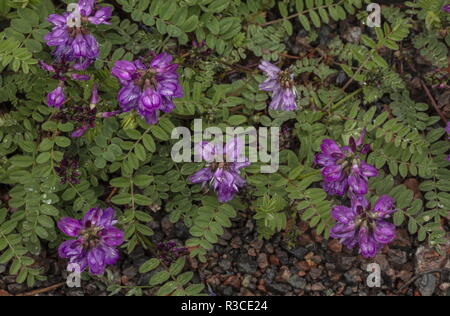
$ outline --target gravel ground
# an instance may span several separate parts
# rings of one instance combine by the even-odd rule
[[[373,260],[365,260],[354,252],[344,248],[335,240],[326,241],[301,223],[298,227],[298,236],[293,238],[289,233],[279,234],[267,241],[259,240],[253,220],[246,217],[246,213],[240,215],[209,254],[207,263],[201,263],[194,259],[189,259],[187,268],[195,270],[194,282],[205,282],[207,294],[222,296],[343,296],[382,296],[405,295],[413,296],[450,295],[450,242],[442,256],[429,247],[416,244],[406,231],[400,230],[397,239]],[[39,262],[45,268],[45,275],[49,276],[47,281],[37,283],[35,289],[30,289],[24,284],[15,284],[15,277],[6,275],[7,267],[0,265],[0,296],[7,295],[25,294],[60,296],[101,296],[108,295],[105,283],[98,280],[83,280],[82,288],[72,289],[60,284],[65,281],[64,261],[58,260],[55,251],[47,253]],[[153,272],[142,275],[138,273],[138,267],[152,256],[139,248],[112,269],[114,281],[125,286],[146,285]],[[187,228],[181,223],[171,224],[166,216],[152,223],[155,234],[152,241],[175,240],[181,243],[189,237]],[[367,265],[374,262],[380,264],[382,275],[382,288],[368,288],[366,281],[370,273],[366,271]],[[48,287],[57,284],[56,288],[49,291]],[[154,293],[144,291],[143,295],[153,295]],[[39,289],[46,289],[45,293],[39,293]],[[294,244],[293,248],[287,244]]]

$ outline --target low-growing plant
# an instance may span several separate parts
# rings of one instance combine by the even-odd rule
[[[158,295],[205,295],[204,285],[193,281],[194,275],[186,261],[189,256],[205,262],[209,252],[242,211],[254,218],[260,239],[267,239],[302,221],[326,238],[336,238],[366,258],[372,258],[396,237],[396,227],[406,227],[410,234],[438,249],[449,240],[440,222],[450,214],[449,128],[446,115],[431,94],[448,89],[449,9],[444,0],[407,1],[401,8],[382,6],[383,25],[373,28],[364,26],[368,14],[365,0],[138,0],[99,1],[6,0],[0,2],[0,264],[9,264],[8,273],[31,286],[46,277],[37,261],[43,247],[58,251],[62,260],[108,285],[111,294],[143,295],[144,289]],[[179,140],[173,138],[175,128],[194,129],[195,119],[202,119],[203,127],[225,132],[228,127],[279,128],[279,168],[275,172],[261,173],[262,162],[236,159],[251,147],[235,137],[220,145],[198,141],[192,154],[204,159],[175,162],[172,150]],[[152,274],[148,285],[140,287],[120,286],[107,268],[141,247],[149,257],[138,272]],[[170,240],[155,245],[151,225],[157,211],[167,214],[173,223],[183,222],[191,235],[182,245]],[[338,23],[347,31],[331,35],[330,28]],[[424,99],[410,93],[413,84],[424,92]],[[414,190],[404,182],[413,177],[421,184]],[[425,69],[415,69],[411,60],[420,57]],[[66,11],[69,3],[77,4],[72,11]],[[359,27],[351,29],[346,22],[351,21]]]

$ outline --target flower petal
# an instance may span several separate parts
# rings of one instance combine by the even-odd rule
[[[118,249],[114,247],[102,246],[101,248],[105,255],[105,263],[108,265],[113,265],[117,263],[117,262],[120,258],[120,253]]]
[[[357,174],[351,174],[353,175],[349,176],[348,181],[349,185],[353,192],[357,194],[362,195],[366,194],[368,191],[368,183],[366,179]]]
[[[104,244],[111,247],[120,246],[124,241],[124,232],[115,227],[110,227],[106,229],[105,229],[100,232],[100,236],[103,244]]]
[[[394,240],[396,236],[396,227],[395,225],[382,220],[381,220],[376,223],[376,228],[374,231],[374,237],[377,242],[381,244],[388,244]]]
[[[103,210],[101,208],[97,207],[98,208],[93,208],[88,211],[84,216],[82,220],[82,222],[83,226],[87,228],[97,226],[103,214]]]
[[[65,234],[68,236],[72,237],[76,237],[79,233],[82,228],[81,221],[66,217],[60,220],[57,224],[58,228]]]
[[[326,181],[329,182],[335,181],[339,180],[342,176],[342,166],[338,165],[332,165],[325,167],[322,171],[322,173]]]
[[[361,161],[360,164],[360,173],[366,177],[376,177],[378,174],[378,170],[374,167],[370,165],[363,161]]]
[[[82,244],[77,240],[69,240],[64,242],[60,245],[58,249],[58,253],[60,258],[66,258],[77,257],[81,255],[82,253]]]
[[[335,206],[332,210],[332,216],[339,222],[344,224],[348,224],[352,222],[355,218],[357,214],[350,208],[343,206]]]
[[[95,275],[99,275],[103,274],[106,266],[105,257],[105,252],[99,247],[90,250],[87,255],[87,260],[89,267],[90,273]]]
[[[338,153],[342,154],[342,151],[335,141],[331,139],[324,139],[321,145],[321,149],[324,154],[327,155],[331,156],[333,154]]]
[[[208,168],[204,168],[197,172],[189,178],[189,181],[194,184],[208,182],[210,181],[213,175],[210,169]]]
[[[272,77],[276,77],[281,70],[278,67],[271,63],[266,61],[262,61],[258,68],[267,74],[268,76]]]
[[[385,196],[380,197],[378,201],[376,203],[373,210],[374,213],[377,213],[379,218],[387,218],[391,215],[396,212],[395,208],[394,206],[395,202],[393,198],[387,195],[383,195]]]

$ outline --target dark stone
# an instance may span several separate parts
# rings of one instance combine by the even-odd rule
[[[269,267],[265,272],[264,276],[267,281],[272,281],[276,276],[277,272],[275,268],[273,268]]]
[[[302,289],[303,291],[306,287],[307,283],[305,279],[298,276],[299,275],[294,275],[289,279],[288,283],[293,287],[297,289]]]
[[[415,283],[418,287],[421,294],[426,297],[431,296],[433,295],[436,289],[437,284],[437,280],[435,276],[432,274],[426,274],[419,278]]]
[[[289,284],[271,283],[266,283],[266,288],[271,292],[277,293],[280,294],[285,294],[290,291],[292,290],[291,286],[287,285]]]
[[[346,280],[348,284],[354,285],[359,283],[363,281],[362,275],[363,277],[363,272],[359,269],[357,269],[355,268],[350,270],[344,274],[345,280]]]
[[[232,264],[230,260],[224,259],[219,261],[219,265],[225,272],[229,272],[229,268],[230,269]]]
[[[79,290],[71,290],[66,293],[67,296],[78,297],[86,296],[85,295],[83,291],[84,290],[77,289]]]
[[[291,249],[287,249],[285,248],[288,252],[296,258],[300,260],[303,260],[306,254],[308,254],[309,251],[306,248],[302,247],[298,247]]]
[[[358,259],[354,257],[351,257],[339,256],[338,263],[338,267],[342,270],[346,271],[352,268],[353,264]]]
[[[347,287],[344,292],[345,297],[346,296],[349,296],[353,294],[353,291],[351,287]]]
[[[232,287],[226,286],[228,287],[223,288],[223,291],[222,292],[224,296],[231,296],[233,295],[233,291]]]
[[[246,274],[252,274],[256,272],[258,266],[256,260],[248,255],[243,255],[239,258],[238,269],[239,271]]]
[[[14,283],[7,286],[7,288],[8,292],[12,294],[18,294],[24,292],[26,290],[26,286],[24,284],[20,284]]]

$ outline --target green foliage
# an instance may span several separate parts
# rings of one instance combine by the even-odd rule
[[[191,252],[191,256],[199,256],[200,261],[205,261],[207,251],[213,249],[213,244],[218,242],[218,238],[224,234],[224,228],[229,228],[232,224],[230,219],[236,217],[236,210],[229,204],[220,205],[216,198],[207,197],[202,199],[202,207],[198,208],[193,215],[193,225],[190,229],[190,233],[193,237],[186,242],[187,247],[196,248]]]
[[[186,264],[186,257],[181,257],[169,266],[166,266],[161,260],[154,258],[147,261],[139,268],[139,273],[147,273],[152,272],[152,275],[149,281],[149,285],[145,286],[128,288],[117,285],[111,285],[107,288],[111,295],[114,295],[123,290],[127,290],[127,296],[143,296],[143,289],[157,289],[156,295],[161,296],[200,296],[204,288],[204,284],[194,284],[188,285],[194,275],[192,271],[183,272]]]
[[[286,213],[282,212],[286,207],[286,200],[279,198],[276,194],[272,197],[265,195],[261,200],[261,198],[257,201],[256,208],[256,213],[254,217],[257,223],[258,227],[258,231],[263,238],[269,239],[277,232],[282,231],[286,226],[287,218]]]
[[[437,67],[442,68],[448,67],[448,43],[447,45],[442,41],[442,37],[434,32],[426,32],[428,33],[423,33],[416,37],[415,37],[413,41],[415,48],[419,50],[421,55],[430,62]]]
[[[322,24],[329,24],[332,20],[336,21],[345,20],[349,14],[351,15],[355,14],[357,10],[362,9],[363,3],[367,1],[361,0],[297,0],[293,1],[294,5],[295,13],[291,15],[289,13],[289,1],[279,1],[278,6],[282,19],[275,21],[277,22],[281,22],[291,36],[293,27],[289,19],[297,18],[305,30],[310,31],[313,26],[317,28],[321,27]]]
[[[449,3],[445,0],[419,0],[414,2],[410,1],[406,1],[405,3],[408,7],[412,8],[409,12],[413,14],[417,14],[418,18],[425,21],[425,25],[427,29],[430,29],[442,27],[442,26],[445,21],[449,22],[449,17],[442,9],[442,7]]]
[[[30,70],[30,66],[35,64],[38,62],[32,58],[32,53],[25,48],[23,48],[21,43],[12,38],[5,39],[5,35],[0,35],[0,70],[10,67],[12,71],[16,72],[19,70],[23,71],[26,75]]]

